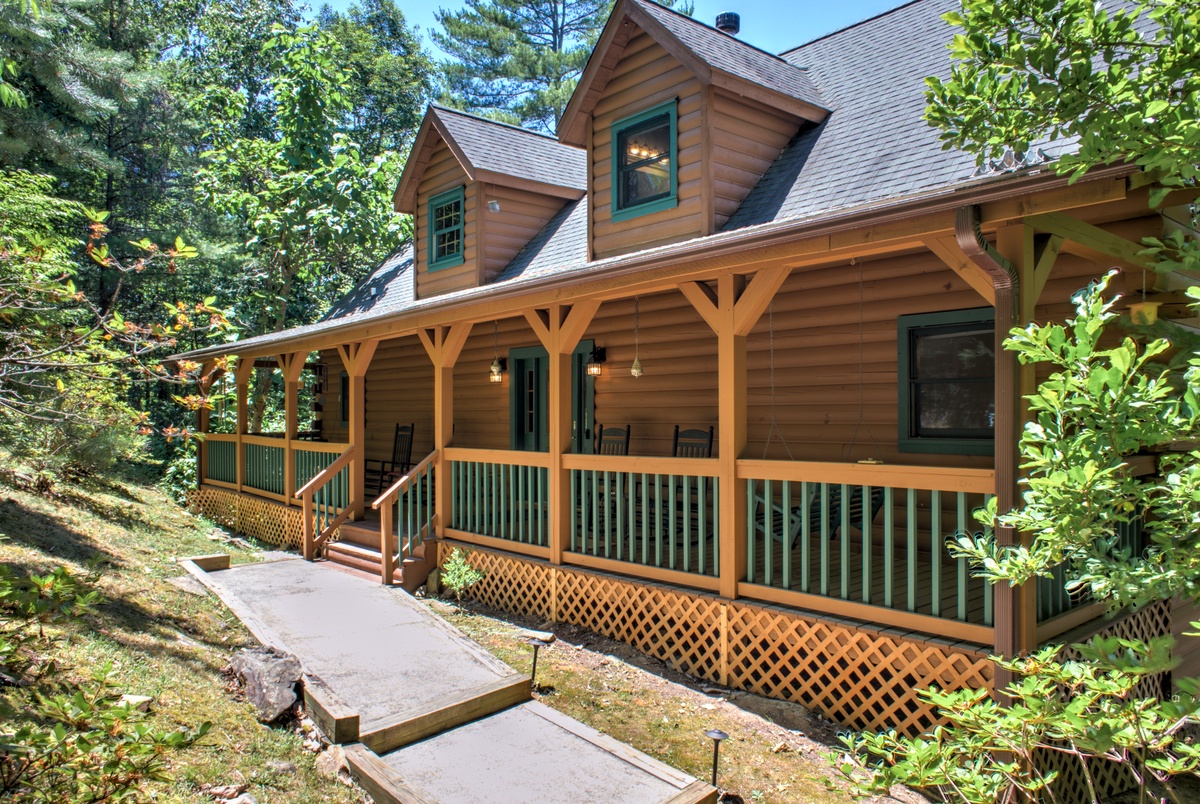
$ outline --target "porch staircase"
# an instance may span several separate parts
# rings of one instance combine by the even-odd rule
[[[343,522],[339,527],[338,539],[324,544],[324,559],[330,562],[369,574],[374,579],[380,579],[382,571],[380,547],[380,520],[377,512],[371,510],[365,520]],[[391,582],[412,593],[424,584],[435,566],[434,545],[420,544],[412,551],[403,549],[408,540],[405,533],[397,535],[396,544],[401,547],[404,558],[393,572]],[[393,556],[394,564],[399,556]]]

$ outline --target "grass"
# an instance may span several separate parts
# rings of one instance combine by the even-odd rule
[[[0,495],[0,560],[19,573],[43,573],[61,564],[83,573],[89,561],[100,563],[103,573],[97,585],[105,600],[94,614],[73,625],[64,633],[63,658],[81,678],[92,667],[111,660],[124,693],[152,696],[153,719],[163,728],[212,722],[212,730],[200,744],[172,758],[173,783],[150,786],[145,792],[160,802],[213,802],[200,785],[246,784],[258,802],[360,802],[362,792],[316,774],[313,754],[303,749],[301,736],[295,732],[258,724],[252,706],[229,695],[220,671],[235,650],[254,643],[247,631],[215,598],[187,593],[167,581],[183,574],[176,562],[179,557],[228,551],[236,564],[259,559],[261,552],[211,541],[212,526],[180,509],[161,492],[140,482],[93,478],[69,483],[59,480],[51,494],[37,494],[14,486],[12,473],[5,473]]]
[[[804,724],[800,732],[779,726],[738,704],[753,706],[762,702],[744,694],[710,696],[655,660],[642,656],[630,647],[585,630],[559,624],[551,627],[559,639],[539,653],[537,678],[542,702],[695,777],[709,780],[712,767],[712,743],[703,732],[717,727],[731,736],[721,747],[719,786],[749,802],[802,802],[812,804],[853,801],[824,756],[834,741],[829,724],[807,715],[799,706],[770,704]],[[439,613],[498,658],[522,673],[531,671],[532,649],[520,639],[521,630],[538,624],[513,616],[476,608],[466,611],[437,602],[430,603]],[[825,781],[833,781],[836,787],[831,791]]]

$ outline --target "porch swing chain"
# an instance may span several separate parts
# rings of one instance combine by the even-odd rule
[[[846,461],[852,460],[859,433],[865,421],[865,387],[864,364],[865,348],[864,344],[865,334],[865,310],[864,265],[855,258],[851,258],[851,265],[858,264],[859,308],[859,358],[858,362],[860,374],[859,381],[859,400],[858,419],[846,452]],[[870,440],[874,457],[863,459],[858,463],[875,464],[882,464],[881,451],[875,439],[869,423],[866,426],[867,435]]]
[[[769,447],[774,434],[778,433],[781,443],[786,451],[788,460],[794,460],[789,446],[777,420],[775,364],[775,350],[773,316],[773,299],[768,307],[769,335],[770,404],[771,414],[770,425],[766,441],[764,445],[763,460],[767,460]]]

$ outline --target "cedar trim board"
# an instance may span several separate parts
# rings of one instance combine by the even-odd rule
[[[571,804],[582,801],[602,801],[620,804],[715,804],[718,792],[709,785],[660,762],[538,702],[526,702],[381,756],[360,743],[345,750],[353,774],[377,802],[395,804],[482,804],[534,800],[546,804]]]
[[[244,565],[199,579],[213,589],[262,642],[275,645],[298,656],[308,675],[318,677],[322,683],[310,685],[338,736],[354,741],[377,732],[380,740],[397,733],[406,740],[433,721],[454,725],[529,697],[529,682],[400,590],[383,586],[375,579],[366,579],[298,559]],[[351,716],[358,716],[357,728],[351,729]]]

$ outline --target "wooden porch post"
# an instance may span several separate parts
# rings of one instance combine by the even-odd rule
[[[206,398],[205,403],[196,411],[196,429],[198,433],[208,433],[210,428],[210,410],[207,399],[213,385],[224,373],[223,369],[215,368],[215,361],[208,361],[203,364],[198,381],[200,395]],[[196,455],[197,487],[201,485],[207,476],[208,448],[205,440],[201,439],[197,445]]]
[[[254,367],[254,360],[243,356],[239,356],[235,372],[236,393],[237,401],[237,424],[236,428],[237,438],[235,446],[236,452],[236,480],[239,494],[243,492],[245,480],[245,454],[242,436],[248,432],[249,423],[248,416],[248,403],[249,383]]]
[[[350,465],[350,517],[353,521],[362,519],[365,505],[364,472],[365,444],[365,374],[378,345],[378,339],[338,345],[338,351],[349,378],[349,439],[353,454]]]
[[[556,305],[547,310],[526,310],[526,318],[550,356],[549,397],[549,493],[548,540],[551,564],[562,564],[568,538],[574,503],[571,499],[569,471],[563,467],[562,457],[569,449],[572,442],[572,421],[570,409],[573,354],[600,306],[600,301],[589,300],[576,303],[570,307]]]
[[[723,598],[737,598],[737,586],[746,576],[747,547],[746,540],[746,496],[739,484],[736,465],[745,448],[747,428],[747,378],[746,353],[747,337],[790,273],[790,268],[782,266],[760,270],[748,284],[743,276],[727,274],[718,277],[716,294],[708,285],[692,282],[680,284],[680,290],[718,336],[718,483],[719,503],[718,536],[720,551],[720,593]]]
[[[453,398],[454,384],[453,379],[454,367],[470,333],[472,323],[459,323],[449,327],[439,326],[429,330],[418,330],[417,334],[433,364],[434,372],[434,450],[438,453],[434,463],[435,480],[434,485],[436,521],[436,537],[442,540],[445,536],[445,529],[452,513],[451,480],[448,462],[445,457],[445,449],[452,443],[454,407]]]
[[[295,467],[293,453],[293,442],[298,434],[298,393],[300,376],[308,354],[298,352],[278,355],[279,365],[283,375],[285,386],[284,481],[284,495],[288,505],[297,504],[294,495],[296,490],[295,479]]]

